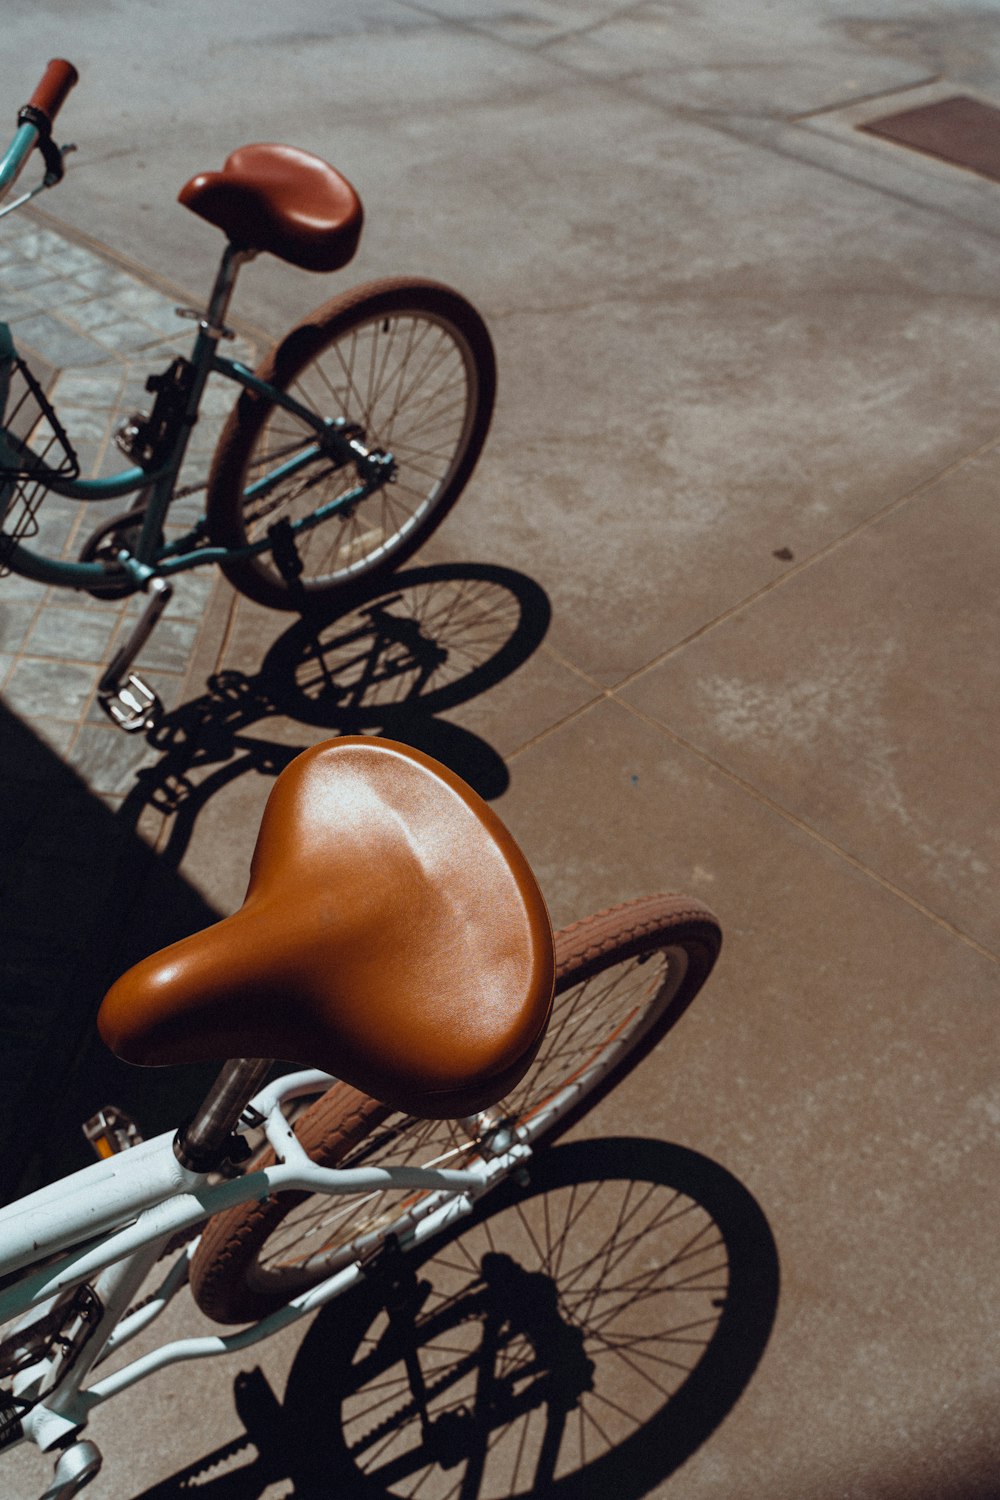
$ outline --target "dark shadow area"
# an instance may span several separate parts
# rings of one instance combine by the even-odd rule
[[[103,992],[117,973],[140,956],[216,919],[218,915],[177,873],[168,869],[124,822],[113,814],[32,730],[0,703],[0,769],[4,790],[0,819],[0,1130],[4,1164],[2,1189],[4,1201],[94,1159],[79,1126],[97,1109],[113,1101],[137,1116],[147,1134],[166,1128],[194,1106],[215,1069],[139,1070],[117,1062],[98,1040],[92,1023]]]
[[[163,858],[176,867],[182,858],[200,810],[220,788],[246,772],[276,776],[316,735],[296,744],[266,738],[266,721],[281,717],[338,735],[376,732],[424,751],[455,770],[487,800],[501,795],[509,781],[503,760],[484,739],[437,716],[498,684],[531,656],[545,635],[552,614],[546,593],[529,578],[510,569],[478,564],[452,564],[410,569],[394,577],[391,588],[343,613],[313,611],[295,622],[269,649],[257,674],[228,670],[211,679],[204,694],[166,715],[148,737],[162,759],[139,775],[122,809],[123,819],[134,823],[149,804],[174,818]]]
[[[648,1139],[581,1141],[540,1153],[523,1184],[509,1180],[447,1234],[414,1256],[387,1252],[358,1290],[326,1307],[305,1335],[280,1405],[259,1368],[239,1375],[233,1395],[247,1434],[135,1499],[166,1500],[196,1491],[208,1500],[256,1500],[270,1484],[290,1480],[299,1500],[335,1495],[367,1500],[415,1494],[473,1500],[599,1495],[624,1500],[646,1494],[678,1468],[720,1425],[752,1377],[768,1341],[778,1301],[780,1263],[765,1216],[749,1192],[723,1168],[693,1151]]]
[[[98,1039],[93,1022],[101,997],[115,977],[145,955],[213,922],[221,915],[176,873],[201,808],[224,785],[246,772],[275,777],[317,734],[293,743],[269,740],[259,727],[278,716],[337,734],[379,732],[423,750],[451,767],[488,799],[503,793],[508,779],[503,759],[481,738],[436,716],[500,683],[532,654],[547,631],[551,611],[544,591],[521,573],[489,565],[463,564],[409,569],[393,578],[392,588],[340,614],[315,610],[289,627],[269,650],[256,675],[225,671],[209,683],[206,692],[166,716],[148,738],[162,754],[154,766],[141,772],[116,815],[15,716],[0,704],[0,763],[6,793],[0,815],[0,1137],[4,1151],[4,1201],[93,1160],[79,1126],[97,1110],[112,1102],[134,1116],[146,1136],[171,1128],[194,1109],[216,1068],[141,1070],[117,1062]],[[144,808],[151,805],[170,816],[167,842],[155,854],[135,831]]]

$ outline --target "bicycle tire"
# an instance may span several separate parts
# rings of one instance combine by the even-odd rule
[[[722,942],[718,921],[708,907],[684,895],[644,897],[590,916],[556,933],[556,998],[546,1038],[525,1078],[496,1108],[472,1121],[429,1121],[402,1116],[340,1082],[304,1111],[294,1127],[304,1147],[319,1165],[413,1165],[466,1166],[480,1158],[483,1135],[501,1120],[514,1122],[531,1144],[550,1143],[623,1078],[660,1040],[684,1012],[709,976]],[[410,1190],[331,1197],[290,1192],[229,1210],[208,1222],[191,1265],[191,1288],[202,1311],[221,1323],[244,1323],[263,1317],[357,1257],[360,1239],[367,1245],[407,1226],[435,1200],[433,1193]],[[654,958],[661,960],[650,974],[637,975]],[[268,1151],[257,1165],[274,1162]]]
[[[488,329],[470,302],[446,286],[422,279],[388,279],[363,285],[315,310],[283,338],[256,372],[258,378],[294,396],[324,418],[342,417],[358,426],[365,446],[392,452],[398,465],[396,480],[296,540],[303,574],[291,584],[268,555],[221,562],[222,570],[236,589],[265,606],[287,610],[340,597],[346,602],[371,589],[403,563],[440,525],[467,484],[488,432],[495,394],[495,359]],[[315,466],[288,477],[256,503],[245,498],[246,484],[267,462],[286,461],[297,447],[315,442],[314,430],[255,392],[244,390],[219,437],[207,486],[207,526],[212,543],[235,549],[257,539],[275,519],[298,519],[350,490],[357,481],[353,467]]]

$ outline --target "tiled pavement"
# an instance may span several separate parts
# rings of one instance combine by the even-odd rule
[[[23,217],[7,221],[0,257],[5,318],[12,326],[16,345],[32,365],[37,349],[54,369],[48,392],[79,456],[83,474],[107,475],[128,464],[114,444],[114,435],[130,411],[150,408],[144,380],[190,347],[189,327],[176,317],[177,299],[103,256]],[[33,726],[97,792],[114,802],[150,753],[142,735],[130,740],[108,722],[94,697],[100,672],[140,606],[136,601],[113,603],[70,591],[48,588],[12,576],[5,579],[0,597],[0,691],[11,710],[30,715]],[[178,577],[169,609],[138,661],[168,708],[175,706],[216,575],[207,568]],[[80,505],[49,496],[40,509],[36,550],[69,558],[77,556],[90,532],[136,499]],[[210,382],[179,485],[186,489],[205,477],[216,435],[233,398],[220,382]],[[202,493],[175,502],[170,519],[178,534],[202,513]],[[252,359],[255,347],[245,340],[230,347]]]
[[[0,580],[0,754],[5,786],[0,828],[3,858],[0,879],[0,1011],[5,1039],[0,1061],[0,1135],[6,1142],[4,1195],[40,1170],[46,1147],[34,1138],[38,1100],[72,1094],[103,1060],[89,1045],[93,1006],[120,954],[147,949],[163,937],[211,919],[211,908],[151,855],[172,816],[166,801],[122,808],[141,771],[160,757],[145,735],[128,735],[109,722],[96,699],[97,679],[142,602],[97,600],[83,593],[46,587],[12,574]],[[17,348],[43,382],[80,459],[83,474],[110,474],[128,463],[114,445],[114,435],[129,412],[150,407],[144,380],[190,346],[190,327],[176,318],[177,297],[89,246],[75,243],[25,214],[7,219],[0,254],[0,287]],[[216,583],[214,569],[179,576],[169,608],[138,659],[137,666],[170,710],[181,700]],[[48,495],[39,509],[35,550],[72,559],[92,531],[136,498],[83,505]],[[194,488],[205,476],[215,438],[232,397],[210,383],[181,478],[181,488]],[[184,530],[202,513],[202,492],[177,501],[171,513],[173,529]],[[245,336],[233,347],[252,360],[256,345]],[[127,1074],[107,1087],[130,1094]],[[76,1133],[56,1126],[56,1135],[75,1143]]]

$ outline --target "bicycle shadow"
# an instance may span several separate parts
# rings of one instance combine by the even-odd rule
[[[172,1500],[195,1489],[209,1500],[257,1500],[271,1484],[291,1480],[297,1500],[325,1497],[460,1496],[464,1500],[611,1494],[622,1500],[644,1495],[674,1472],[721,1424],[754,1374],[770,1336],[779,1295],[779,1257],[765,1215],[748,1190],[719,1165],[687,1148],[648,1139],[605,1139],[558,1146],[533,1160],[527,1185],[509,1180],[440,1240],[416,1255],[389,1255],[356,1291],[325,1308],[307,1332],[290,1372],[282,1405],[259,1368],[238,1375],[233,1398],[246,1433],[133,1500]],[[207,1476],[249,1450],[251,1462]]]
[[[0,1127],[5,1153],[4,1195],[28,1190],[92,1160],[78,1123],[111,1100],[133,1114],[148,1135],[176,1124],[178,1110],[194,1110],[216,1069],[136,1070],[116,1061],[96,1039],[91,1018],[109,981],[141,957],[215,921],[219,914],[178,871],[200,811],[220,787],[249,772],[272,777],[321,734],[381,732],[416,746],[448,764],[489,799],[508,784],[503,760],[483,738],[448,722],[443,714],[501,682],[530,657],[546,634],[551,613],[547,594],[527,576],[505,568],[470,563],[411,568],[394,576],[389,587],[341,613],[315,610],[293,623],[269,649],[256,672],[223,672],[200,696],[167,714],[149,738],[159,758],[139,775],[114,813],[10,711],[0,704],[0,761],[9,794],[0,823],[3,858],[0,997],[5,1043]],[[163,847],[154,852],[139,833],[140,818],[150,804],[167,814]],[[297,744],[296,724],[308,727]]]
[[[261,726],[281,718],[335,735],[377,733],[420,749],[448,765],[488,800],[501,795],[510,781],[503,759],[483,738],[440,715],[486,692],[523,665],[543,641],[552,615],[546,591],[525,575],[503,566],[469,563],[415,567],[395,575],[388,587],[343,611],[311,609],[270,646],[256,674],[230,669],[212,676],[204,693],[164,716],[146,738],[161,755],[155,765],[139,771],[118,815],[134,825],[149,804],[171,817],[171,825],[160,854],[175,868],[183,857],[200,810],[221,788],[248,771],[275,777],[312,739],[295,744],[260,734]]]

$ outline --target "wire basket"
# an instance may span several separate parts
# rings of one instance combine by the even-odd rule
[[[38,381],[23,360],[15,356],[10,362],[7,407],[0,440],[0,578],[10,572],[9,557],[14,545],[38,533],[37,511],[51,484],[75,480],[80,472],[78,457],[51,404]]]

